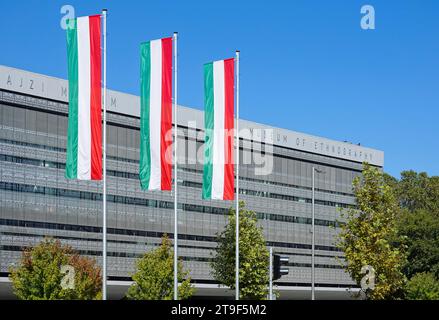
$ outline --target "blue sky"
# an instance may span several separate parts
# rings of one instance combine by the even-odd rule
[[[0,1],[1,64],[59,77],[67,78],[65,31],[60,28],[61,6],[68,4],[73,5],[77,16],[99,13],[104,6],[109,9],[108,26],[108,88],[135,94],[139,93],[139,42],[171,35],[173,31],[179,31],[179,104],[203,109],[202,63],[233,56],[236,49],[241,50],[241,118],[338,140],[345,140],[383,150],[385,154],[385,170],[398,178],[401,170],[411,169],[439,176],[439,0],[403,0],[359,1],[355,0],[307,1],[177,1],[76,1]],[[364,30],[360,29],[361,7],[366,4],[374,5],[376,15],[376,30]]]

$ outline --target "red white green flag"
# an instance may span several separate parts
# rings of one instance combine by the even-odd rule
[[[69,179],[92,180],[102,180],[102,148],[101,83],[101,15],[92,16],[80,17],[68,21],[67,36],[69,94],[69,108],[67,142],[67,155],[65,176]]]
[[[204,89],[205,95],[204,99],[205,109],[205,142],[204,147],[205,159],[204,163],[202,195],[203,199],[211,199],[234,200],[234,171],[233,154],[234,132],[234,58],[212,62],[204,65]]]
[[[146,42],[141,44],[141,112],[140,153],[139,176],[142,189],[147,190],[171,190],[172,168],[172,38],[165,38]]]

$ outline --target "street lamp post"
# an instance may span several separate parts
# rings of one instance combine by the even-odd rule
[[[315,173],[326,173],[323,171],[318,169],[313,166],[312,169],[312,273],[311,271],[312,279],[312,300],[315,300]]]
[[[269,300],[273,300],[273,247],[270,247],[269,250]]]

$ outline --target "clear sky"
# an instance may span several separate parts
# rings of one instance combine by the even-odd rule
[[[65,31],[60,27],[61,7],[67,4],[73,5],[77,16],[100,13],[102,8],[108,8],[108,88],[139,95],[139,42],[172,35],[174,31],[179,31],[179,104],[203,109],[203,63],[233,56],[236,49],[241,50],[241,105],[241,118],[338,140],[346,140],[385,151],[385,171],[397,177],[402,170],[426,171],[429,175],[439,175],[439,0],[341,0],[239,1],[235,0],[207,1],[172,0],[162,1],[66,1],[8,1],[0,0],[0,64],[63,78],[67,78],[67,65]],[[360,28],[361,8],[365,3],[375,7],[375,30],[364,30]]]

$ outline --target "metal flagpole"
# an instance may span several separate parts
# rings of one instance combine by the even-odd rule
[[[239,150],[240,145],[239,136],[239,58],[240,52],[238,49],[236,52],[236,231],[236,246],[235,269],[235,299],[239,301],[239,162],[240,164],[239,157]]]
[[[177,195],[178,177],[177,154],[178,128],[177,121],[178,120],[177,113],[177,37],[178,33],[174,32],[173,38],[174,42],[174,300],[178,300],[178,236],[178,223],[177,212],[178,208]]]
[[[311,280],[312,284],[311,288],[312,290],[311,300],[315,300],[315,176],[316,168],[312,166],[312,278]]]
[[[102,288],[102,299],[107,301],[107,227],[106,204],[106,23],[107,9],[102,9],[103,25],[103,88],[103,250],[102,254],[103,260],[103,264],[102,271],[103,269]]]

